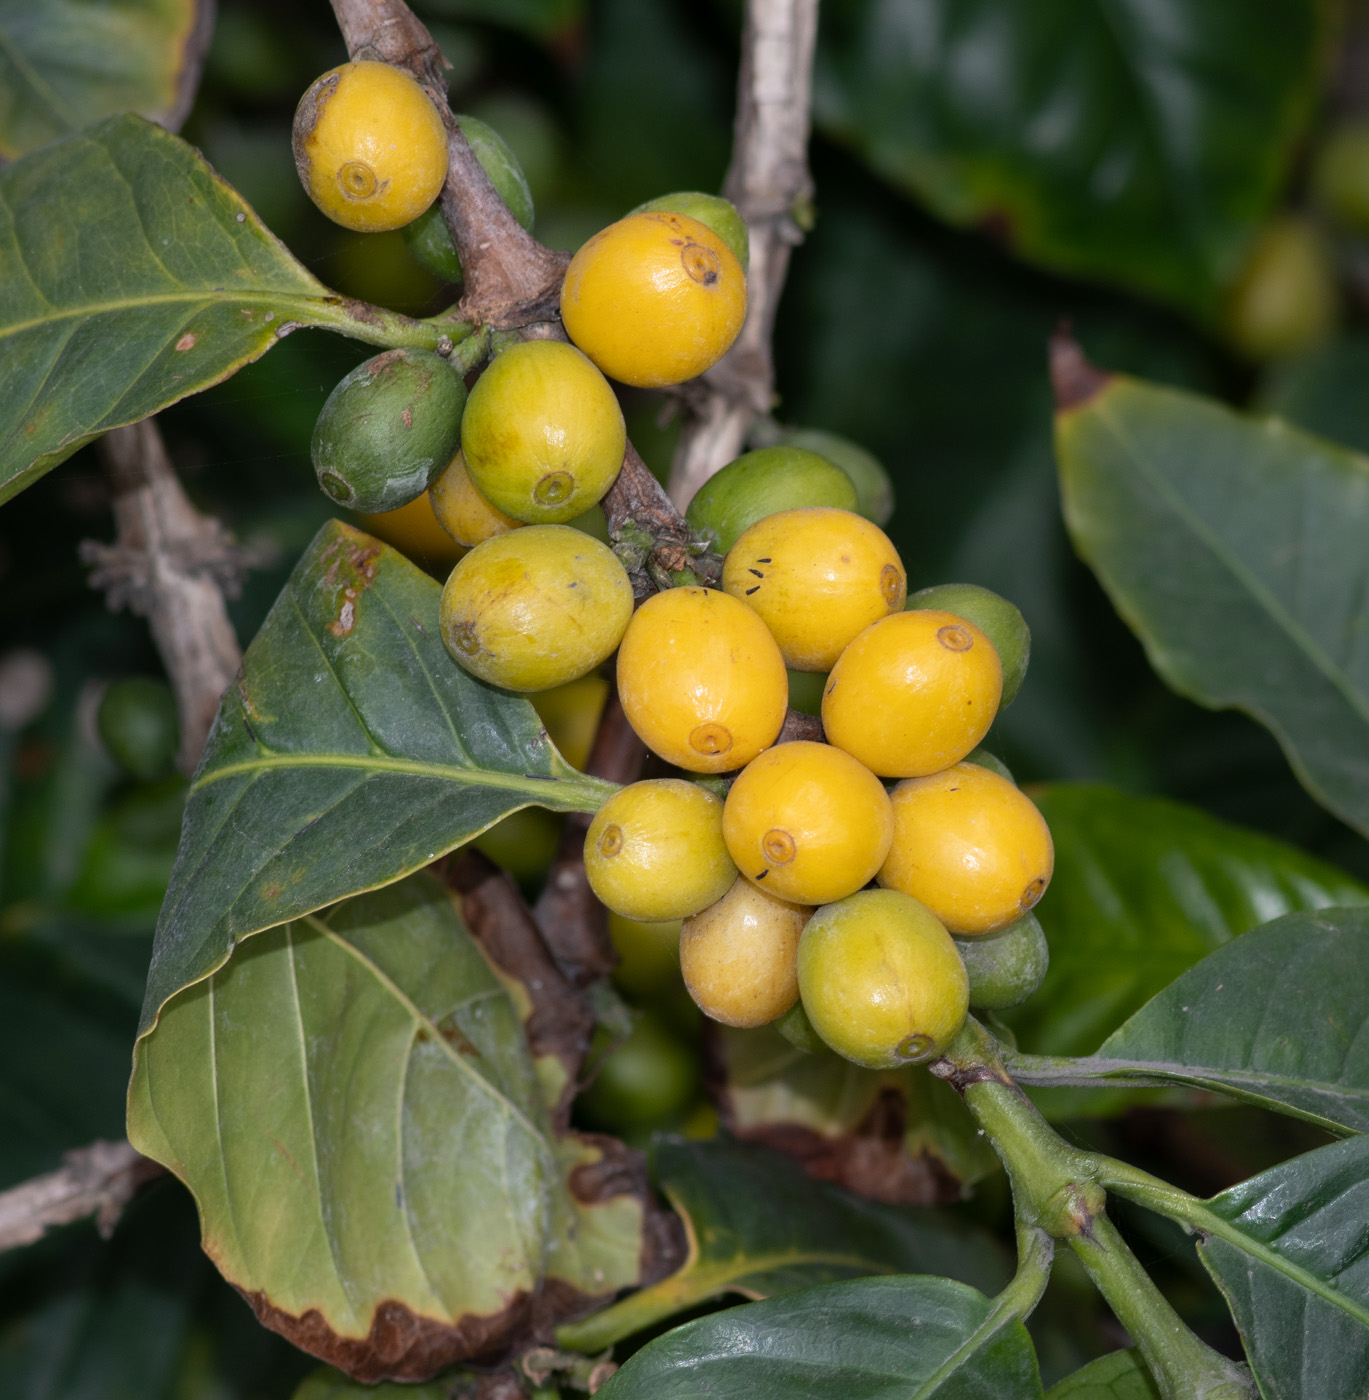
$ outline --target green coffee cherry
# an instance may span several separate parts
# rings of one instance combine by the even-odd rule
[[[721,553],[726,553],[747,528],[764,518],[785,510],[822,506],[855,511],[856,491],[848,476],[825,457],[804,449],[781,446],[753,450],[734,460],[705,482],[688,506],[685,517],[695,531]]]
[[[1316,156],[1313,168],[1312,187],[1317,200],[1334,218],[1347,227],[1361,233],[1369,233],[1369,121],[1344,123],[1329,133]]]
[[[974,584],[946,584],[926,588],[908,596],[906,608],[910,610],[933,609],[950,612],[971,622],[987,635],[998,654],[1002,666],[1003,680],[1000,709],[1010,704],[1020,688],[1028,667],[1030,651],[1030,631],[1020,611],[1010,602],[989,590]]]
[[[1044,979],[1049,963],[1049,951],[1044,933],[1036,916],[1029,913],[995,934],[976,937],[955,937],[954,941],[964,963],[969,982],[970,1006],[984,1010],[998,1010],[1016,1006],[1032,995]]]
[[[862,447],[846,438],[824,430],[799,428],[786,430],[781,439],[781,444],[806,449],[825,457],[843,470],[855,486],[857,498],[856,511],[879,526],[885,525],[893,512],[895,501],[893,486],[887,471],[875,456]]]
[[[104,747],[117,764],[136,778],[147,781],[163,776],[171,770],[179,744],[179,730],[175,700],[169,687],[161,682],[142,676],[111,683],[102,698],[97,715],[97,728]]]
[[[695,191],[684,191],[667,194],[643,203],[630,212],[676,212],[698,220],[720,237],[737,259],[745,273],[749,268],[749,235],[746,223],[735,206],[722,197]]]
[[[577,1108],[587,1124],[596,1128],[615,1132],[664,1126],[686,1109],[698,1089],[697,1057],[651,1013],[643,1013],[627,1039],[606,1058],[589,1088],[577,1100]]]
[[[813,1054],[829,1052],[829,1047],[817,1032],[803,1007],[802,1001],[798,1001],[772,1024],[790,1044],[804,1053]]]
[[[524,229],[531,230],[534,219],[534,206],[529,186],[517,158],[495,130],[475,117],[462,114],[456,119],[480,164],[517,221]],[[439,202],[430,206],[426,212],[404,227],[403,235],[413,257],[428,271],[445,282],[455,285],[463,281],[463,273],[458,253],[442,215]]]
[[[466,393],[462,380],[441,356],[428,351],[400,348],[377,355],[350,372],[331,393],[316,422],[310,450],[320,486],[336,503],[363,513],[385,513],[419,497],[441,473],[458,448]]]
[[[1007,781],[1015,784],[1015,780],[1007,765],[999,758],[981,746],[972,751],[963,761],[985,768]]]

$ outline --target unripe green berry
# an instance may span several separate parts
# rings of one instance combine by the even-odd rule
[[[495,130],[477,118],[461,113],[456,120],[483,169],[517,221],[524,229],[531,230],[534,222],[534,205],[527,181],[516,156]],[[459,284],[464,278],[458,253],[441,212],[439,201],[403,229],[403,235],[412,255],[426,270],[449,284]]]
[[[975,584],[945,584],[925,588],[908,596],[906,608],[946,611],[972,622],[988,637],[999,657],[1003,673],[1002,693],[999,705],[1000,709],[1007,706],[1017,694],[1027,671],[1030,654],[1030,631],[1020,611],[1015,605],[988,589]]]
[[[970,1005],[985,1010],[1001,1010],[1018,1005],[1033,994],[1044,979],[1049,963],[1049,950],[1043,930],[1034,913],[1028,913],[995,935],[954,939],[968,976]]]
[[[318,416],[311,443],[311,457],[321,487],[336,503],[358,512],[383,514],[419,497],[444,470],[459,445],[466,391],[463,382],[443,357],[429,351],[401,348],[384,352],[358,366],[337,385]]]
[[[795,447],[768,447],[749,452],[729,463],[702,485],[685,512],[690,526],[718,552],[727,553],[744,531],[759,520],[779,512],[813,506],[826,506],[855,512],[856,490],[844,471],[819,454]]]
[[[831,1053],[830,1049],[814,1027],[800,1000],[795,1002],[793,1006],[772,1024],[794,1048],[808,1054]]]
[[[857,498],[856,511],[877,525],[884,526],[893,513],[895,502],[893,486],[887,471],[879,460],[864,448],[840,435],[819,429],[800,428],[786,430],[780,440],[781,444],[818,453],[843,470],[855,487]]]

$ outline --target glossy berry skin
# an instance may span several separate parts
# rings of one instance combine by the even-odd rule
[[[527,180],[513,152],[495,130],[475,117],[459,113],[455,119],[482,168],[517,221],[524,229],[531,230],[534,219],[534,206]],[[464,275],[458,252],[439,207],[435,204],[404,228],[404,239],[415,259],[434,276],[450,284],[461,284]]]
[[[466,399],[465,385],[446,360],[432,352],[401,348],[380,353],[353,370],[335,388],[320,411],[311,440],[311,457],[321,489],[336,503],[363,513],[387,513],[421,496],[456,451]]]
[[[612,388],[585,356],[564,341],[536,340],[516,344],[496,357],[473,387],[462,423],[461,444],[469,476],[482,495],[502,513],[529,523],[564,523],[585,512],[603,496],[621,468],[626,442],[624,419]]]
[[[858,1064],[879,1070],[928,1061],[944,1051],[964,1023],[969,1002],[966,972],[951,937],[931,913],[913,899],[890,890],[863,891],[819,909],[807,923],[799,944],[798,973],[803,1006],[815,1030],[833,1050]]]
[[[735,780],[726,800],[723,829],[728,848],[741,873],[768,893],[798,903],[816,905],[843,898],[864,886],[882,865],[893,837],[893,814],[887,793],[876,777],[848,755],[823,743],[799,741],[778,745],[755,758]]]
[[[938,772],[963,758],[983,740],[999,707],[1003,672],[997,655],[985,634],[966,620],[936,609],[895,613],[869,627],[853,640],[831,671],[823,698],[822,718],[827,738],[883,777],[913,777]]]
[[[470,548],[498,535],[520,527],[524,523],[498,510],[476,488],[467,471],[463,454],[458,450],[442,473],[428,489],[433,513],[446,532],[460,545]]]
[[[446,132],[436,107],[414,78],[389,64],[364,61],[345,64],[320,76],[305,93],[294,116],[293,147],[299,177],[313,202],[333,221],[356,231],[373,232],[397,229],[413,221],[431,205],[445,183],[448,161]]]
[[[633,594],[627,574],[610,549],[581,532],[565,526],[539,526],[499,535],[472,549],[453,569],[442,594],[440,613],[441,638],[456,661],[470,673],[491,684],[515,691],[539,691],[576,679],[602,662],[615,649],[632,614]]]
[[[815,452],[831,461],[843,471],[853,483],[857,494],[856,512],[882,527],[892,515],[895,503],[893,486],[888,473],[880,461],[863,447],[839,435],[818,429],[797,428],[786,430],[781,440],[782,444]]]
[[[561,312],[567,335],[606,375],[637,387],[662,387],[694,378],[720,359],[736,338],[745,319],[747,300],[745,273],[725,241],[700,221],[678,213],[662,211],[632,214],[596,234],[574,255],[563,282]]]
[[[878,876],[879,883],[920,900],[956,935],[983,935],[1005,928],[1031,910],[1043,895],[1053,872],[1053,846],[1048,826],[1035,805],[1017,787],[986,768],[964,761],[942,772],[901,782],[893,791],[894,837]]]
[[[987,1010],[1002,1010],[1021,1004],[1036,991],[1044,979],[1049,963],[1049,951],[1046,937],[1036,916],[1029,912],[999,932],[986,936],[956,938],[956,945],[968,974],[970,1005]]]
[[[844,471],[816,453],[797,448],[775,446],[748,452],[724,467],[701,486],[687,508],[686,519],[693,529],[716,549],[726,554],[745,530],[768,515],[801,507],[828,506],[853,511],[856,505],[856,490]]]
[[[1020,611],[1014,604],[988,589],[974,584],[946,584],[925,588],[910,596],[907,603],[909,609],[946,611],[973,623],[988,637],[998,655],[1003,671],[1003,683],[1000,708],[1006,707],[1016,697],[1026,673],[1030,655],[1030,632]]]
[[[654,753],[679,767],[697,773],[723,773],[742,767],[776,740],[787,710],[788,682],[782,656],[764,624],[751,610],[717,590],[680,586],[660,592],[637,608],[622,640],[617,663],[618,692],[630,725]]]
[[[768,1024],[796,1004],[799,995],[796,958],[800,935],[812,909],[772,897],[739,877],[719,900],[683,923],[680,944],[681,971],[691,996],[703,1012],[712,1019],[731,1026],[748,1028]]]
[[[766,516],[743,532],[725,558],[722,588],[758,612],[779,645],[788,667],[805,671],[829,671],[853,639],[869,625],[903,608],[906,592],[906,574],[895,548],[879,528],[852,511],[810,506]]]
[[[692,916],[721,898],[737,877],[722,835],[723,801],[691,781],[660,778],[631,784],[610,797],[593,817],[584,845],[585,871],[596,897],[615,914],[642,922],[656,922]]]
[[[747,271],[749,266],[749,230],[737,208],[724,197],[696,191],[679,191],[656,197],[636,207],[631,213],[656,212],[674,212],[688,216],[704,224],[722,239],[737,259],[743,271]]]

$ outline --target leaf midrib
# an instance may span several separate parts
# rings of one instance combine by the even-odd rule
[[[574,795],[574,799],[589,804],[576,810],[596,811],[606,797],[617,789],[614,784],[572,771],[567,775],[513,774],[475,767],[469,768],[377,755],[316,753],[295,755],[268,755],[227,765],[203,774],[191,784],[191,795],[222,779],[274,769],[305,768],[341,768],[440,779],[466,785],[493,787],[533,795]]]
[[[1302,627],[1289,611],[1209,527],[1204,519],[1171,484],[1166,476],[1152,466],[1119,419],[1110,399],[1105,399],[1096,409],[1100,419],[1109,427],[1122,451],[1185,527],[1275,621],[1279,623],[1290,641],[1342,696],[1361,721],[1369,726],[1369,700],[1357,691],[1348,677]]]
[[[161,293],[89,303],[0,327],[0,340],[68,320],[85,319],[120,311],[142,309],[156,305],[239,303],[265,304],[274,309],[313,314],[336,298],[331,295],[311,296],[299,291],[236,291],[226,288],[207,288],[175,293]]]

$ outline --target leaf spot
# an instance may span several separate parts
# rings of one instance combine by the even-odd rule
[[[191,332],[187,332],[175,343],[175,350],[178,352],[184,352],[188,351],[194,347],[198,339],[197,333]]]

